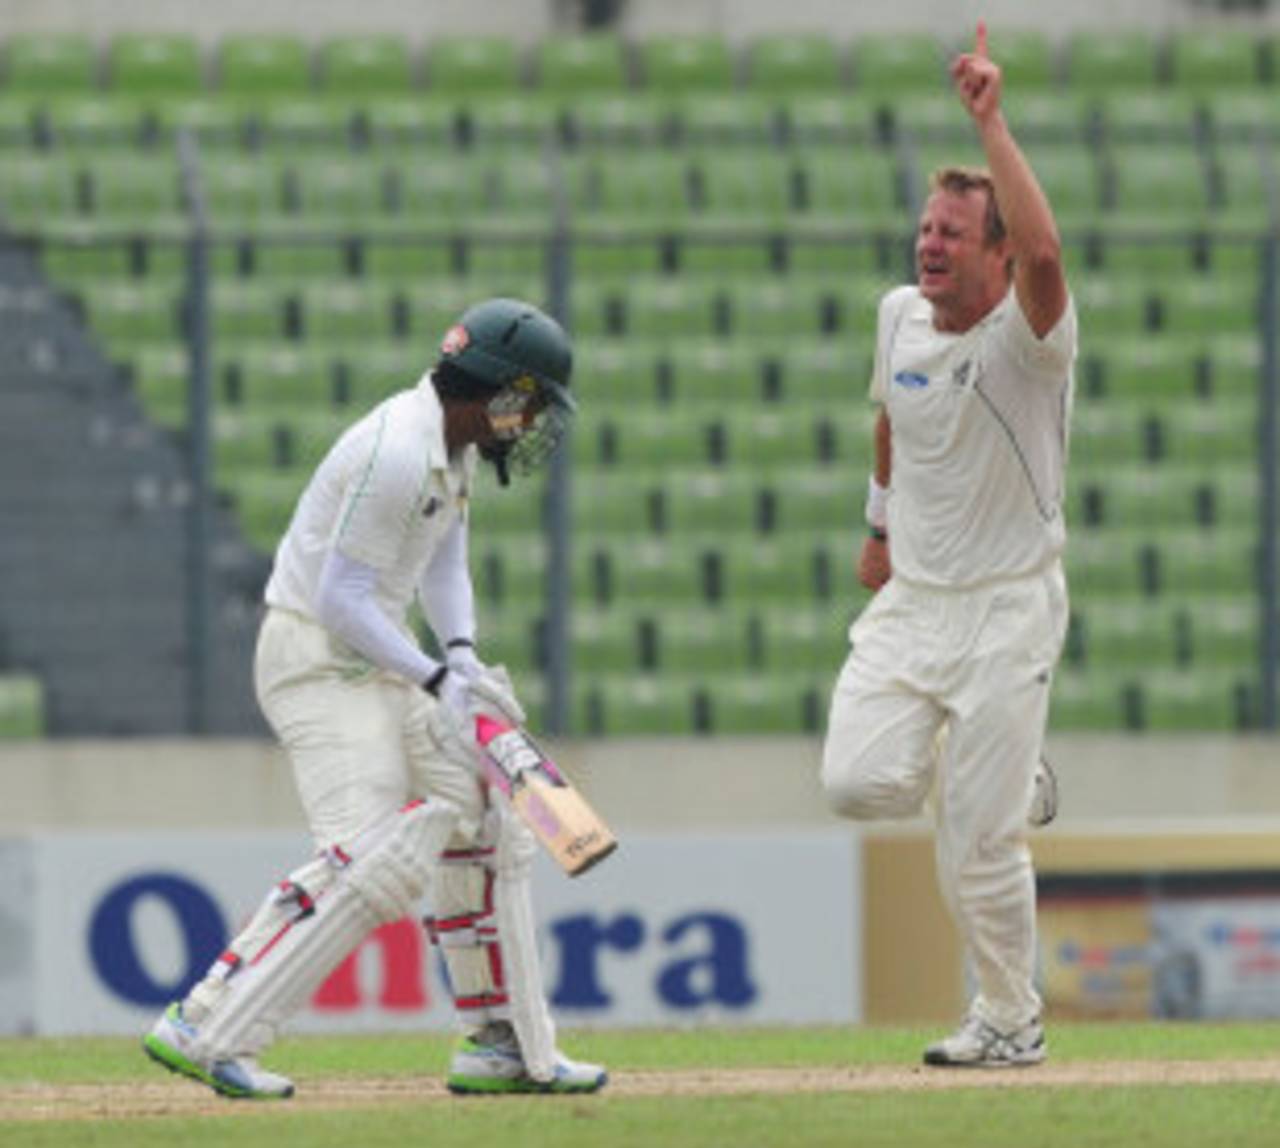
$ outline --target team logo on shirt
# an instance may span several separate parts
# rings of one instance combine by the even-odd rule
[[[893,377],[893,383],[906,387],[916,389],[927,387],[930,381],[928,376],[919,372],[905,371],[897,371]]]
[[[460,324],[455,324],[446,333],[442,341],[441,348],[443,354],[454,355],[461,353],[469,345],[470,339],[469,333],[465,327]]]

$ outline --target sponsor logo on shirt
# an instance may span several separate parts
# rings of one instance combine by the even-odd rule
[[[928,376],[917,372],[905,371],[897,371],[892,378],[894,383],[905,387],[917,389],[927,387],[930,381]]]

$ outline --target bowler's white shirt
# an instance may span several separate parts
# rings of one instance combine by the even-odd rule
[[[923,586],[964,587],[1035,572],[1058,558],[1066,542],[1062,503],[1078,329],[1073,301],[1043,340],[1035,337],[1012,290],[986,317],[967,331],[955,335],[934,329],[932,306],[913,285],[890,291],[880,302],[871,398],[885,405],[893,429],[888,525],[893,575]]]

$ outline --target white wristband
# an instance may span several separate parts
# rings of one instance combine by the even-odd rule
[[[868,525],[879,530],[887,529],[887,512],[888,488],[880,486],[873,473],[869,478],[869,483],[866,503],[865,514]]]

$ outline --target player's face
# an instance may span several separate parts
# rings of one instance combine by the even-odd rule
[[[1004,268],[1007,255],[1004,244],[987,244],[984,235],[986,194],[981,188],[962,193],[940,190],[930,194],[920,218],[915,246],[917,278],[920,293],[938,309],[963,313],[976,309],[983,311],[992,297],[998,301],[1007,286]]]

